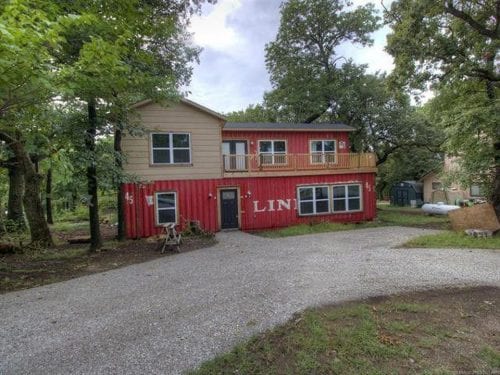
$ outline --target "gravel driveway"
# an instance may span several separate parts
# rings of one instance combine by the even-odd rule
[[[175,374],[194,367],[255,333],[287,320],[295,312],[312,305],[336,302],[370,296],[439,286],[476,285],[500,285],[500,252],[480,250],[397,249],[392,248],[413,236],[432,232],[418,229],[390,227],[276,239],[267,239],[238,232],[221,233],[217,235],[220,243],[213,247],[46,286],[0,296],[0,373],[61,374],[78,373],[128,373],[141,374],[150,373]]]

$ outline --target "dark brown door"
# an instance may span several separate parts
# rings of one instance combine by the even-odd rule
[[[238,196],[237,189],[228,189],[226,190],[221,190],[220,193],[221,217],[221,228],[223,229],[238,228]]]

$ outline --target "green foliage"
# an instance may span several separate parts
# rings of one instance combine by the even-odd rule
[[[411,107],[409,97],[401,91],[393,91],[388,88],[385,75],[366,74],[366,66],[358,66],[337,53],[340,43],[348,42],[365,46],[371,44],[370,33],[378,27],[378,20],[372,5],[347,10],[345,1],[323,0],[286,1],[282,6],[280,27],[275,40],[266,46],[266,60],[273,87],[271,92],[266,93],[263,106],[251,107],[241,113],[231,114],[237,120],[269,118],[285,122],[343,122],[357,129],[351,135],[351,147],[353,152],[376,152],[379,165],[385,163],[391,154],[400,150],[400,155],[393,158],[399,169],[406,170],[406,174],[418,177],[434,167],[433,161],[444,136],[432,128],[424,116]],[[420,152],[420,156],[426,156],[415,166],[409,163],[401,165],[404,153],[423,147],[428,147],[427,151]],[[388,166],[387,180],[382,179],[383,191],[396,178]]]
[[[228,121],[233,122],[276,122],[276,115],[271,112],[268,108],[261,104],[254,105],[249,105],[245,110],[235,111],[225,114]]]
[[[500,120],[499,105],[499,98],[492,102],[485,94],[485,90],[479,82],[458,81],[440,89],[437,96],[427,104],[431,119],[436,126],[440,127],[446,135],[446,141],[444,145],[450,156],[459,156],[457,162],[460,168],[452,172],[454,174],[448,177],[464,186],[475,184],[481,185],[488,196],[492,195],[493,183],[495,176],[495,152],[493,144],[498,141],[498,132]]]
[[[409,180],[418,180],[428,173],[441,168],[443,163],[443,158],[438,154],[426,148],[415,146],[403,149],[399,149],[392,153],[383,164],[379,165],[377,176],[377,192],[380,198],[389,196],[391,187],[398,182]]]
[[[310,122],[311,115],[318,117],[329,109],[333,111],[338,90],[342,88],[343,80],[349,80],[352,63],[348,62],[347,67],[343,68],[339,62],[346,59],[339,55],[337,49],[341,43],[350,42],[364,46],[373,43],[368,35],[378,27],[378,17],[374,15],[373,5],[368,5],[351,10],[346,9],[347,2],[340,0],[290,0],[282,4],[280,28],[275,40],[266,46],[266,64],[271,77],[273,91],[265,96],[268,106],[279,113],[282,121],[299,122]]]
[[[498,103],[500,76],[498,68],[498,52],[500,48],[500,19],[498,15],[498,0],[465,0],[436,2],[431,0],[399,0],[393,2],[389,11],[384,15],[393,31],[388,37],[387,51],[395,57],[395,69],[390,78],[397,88],[405,85],[409,88],[424,89],[430,84],[436,91],[436,98],[431,105],[434,122],[444,128],[449,140],[446,145],[446,151],[450,154],[461,158],[461,171],[459,179],[466,186],[472,183],[480,183],[490,191],[492,201],[499,216],[500,214],[500,135]]]
[[[406,84],[415,88],[425,88],[425,83],[446,83],[467,78],[483,80],[493,80],[498,77],[498,71],[494,72],[493,65],[499,46],[498,26],[500,20],[496,17],[498,4],[496,0],[464,0],[452,1],[414,0],[399,0],[393,2],[385,17],[393,31],[387,38],[387,50],[395,59],[395,70],[392,76],[398,85]]]

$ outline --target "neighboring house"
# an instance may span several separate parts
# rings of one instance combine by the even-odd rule
[[[468,188],[464,188],[457,183],[448,183],[444,181],[443,176],[453,172],[458,166],[456,158],[445,156],[442,169],[440,170],[432,171],[422,177],[420,181],[423,183],[423,196],[424,202],[436,203],[437,202],[444,202],[450,204],[455,204],[461,201],[483,197],[480,187],[477,185],[473,185]]]
[[[122,186],[125,201],[126,227],[128,238],[145,237],[158,234],[163,223],[176,222],[182,227],[193,221],[198,222],[203,229],[212,232],[228,228],[256,230],[320,221],[356,222],[374,219],[376,212],[375,176],[375,154],[349,154],[348,133],[355,129],[342,124],[231,123],[215,112],[183,98],[177,105],[165,108],[148,100],[136,104],[142,126],[148,131],[144,137],[124,137],[122,147],[126,157],[125,171],[137,177],[140,183],[127,183]]]

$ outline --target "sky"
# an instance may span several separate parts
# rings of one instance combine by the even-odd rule
[[[221,113],[244,109],[251,104],[261,103],[265,92],[271,89],[268,73],[265,66],[265,44],[274,40],[278,30],[280,19],[280,5],[282,0],[218,0],[215,5],[205,4],[201,15],[192,18],[189,30],[193,36],[194,43],[203,48],[200,57],[200,63],[194,67],[191,83],[187,89],[189,93],[188,98],[211,109]],[[339,54],[353,58],[356,63],[368,64],[368,72],[391,71],[393,67],[392,57],[384,51],[388,29],[386,26],[371,35],[375,42],[372,48],[346,44],[339,47]],[[379,1],[372,1],[382,16],[382,7]],[[354,5],[362,5],[371,1],[365,0],[354,0]],[[392,0],[384,0],[384,6],[388,6]]]

